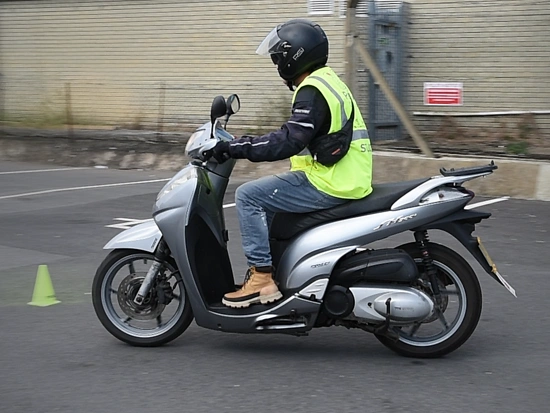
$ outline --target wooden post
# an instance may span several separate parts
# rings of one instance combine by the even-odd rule
[[[355,21],[355,14],[357,5],[359,0],[346,0],[347,4],[345,26],[345,77],[345,82],[350,89],[353,95],[356,95],[355,78],[355,57],[353,45],[354,41],[354,32],[353,28]]]
[[[6,120],[5,107],[5,103],[4,82],[4,76],[1,72],[0,74],[0,122],[4,122],[2,121]],[[0,59],[0,63],[1,65],[1,61]]]
[[[72,137],[73,133],[73,118],[72,114],[71,95],[71,86],[69,81],[65,85],[66,108],[66,119],[69,137]]]
[[[163,132],[163,119],[164,115],[165,93],[165,82],[162,82],[161,84],[159,96],[159,108],[158,113],[157,128],[157,132],[159,133]]]

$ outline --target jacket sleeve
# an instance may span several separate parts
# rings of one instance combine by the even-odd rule
[[[258,137],[244,136],[229,143],[229,153],[232,158],[245,158],[253,162],[268,161],[274,161],[286,159],[299,153],[306,147],[313,138],[323,132],[327,133],[330,126],[330,111],[327,103],[322,94],[315,88],[311,86],[306,86],[299,90],[292,108],[291,118],[278,130]]]

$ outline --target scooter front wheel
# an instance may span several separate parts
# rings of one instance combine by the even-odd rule
[[[160,346],[177,338],[188,328],[193,319],[192,311],[181,276],[174,261],[170,259],[163,263],[160,273],[153,284],[149,293],[141,304],[135,304],[134,299],[150,266],[154,261],[154,255],[143,251],[133,250],[115,250],[109,254],[98,268],[92,284],[92,300],[95,311],[102,325],[116,338],[131,345],[146,347]]]

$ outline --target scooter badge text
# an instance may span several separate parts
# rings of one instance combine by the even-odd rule
[[[401,216],[387,220],[383,222],[379,225],[372,230],[377,230],[385,226],[387,227],[394,224],[403,222],[411,219],[417,216],[417,213],[405,216]]]
[[[330,264],[330,262],[322,262],[324,263],[320,263],[311,265],[311,268],[316,268],[326,266]]]

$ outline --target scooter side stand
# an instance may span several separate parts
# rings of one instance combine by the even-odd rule
[[[386,336],[396,342],[399,340],[399,335],[394,331],[390,327],[390,311],[391,297],[386,302],[386,309],[385,320],[383,324],[375,326],[360,323],[356,321],[348,320],[336,320],[334,324],[336,326],[342,326],[348,329],[354,328],[358,328],[362,330],[373,334]]]
[[[387,336],[388,337],[395,341],[399,341],[399,335],[389,328],[390,326],[390,317],[391,301],[391,297],[385,301],[386,306],[385,323],[380,326],[374,328],[374,334]]]

